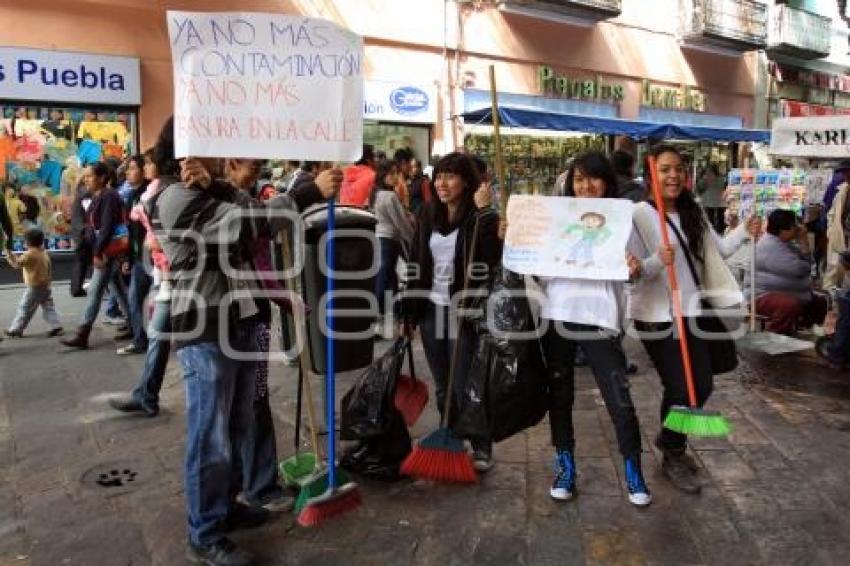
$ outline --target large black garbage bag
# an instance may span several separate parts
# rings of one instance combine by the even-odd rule
[[[521,275],[503,269],[496,274],[484,315],[473,322],[478,331],[478,341],[469,371],[460,410],[452,428],[457,435],[467,438],[489,438],[495,441],[500,441],[539,423],[547,411],[548,401],[544,357],[532,310]]]
[[[393,410],[389,416],[386,430],[382,435],[361,440],[355,445],[347,449],[340,460],[340,465],[349,472],[369,478],[384,481],[395,481],[401,479],[400,468],[402,463],[411,451],[411,441],[406,424],[400,412]]]
[[[408,342],[407,338],[399,337],[383,356],[372,363],[343,397],[341,405],[341,428],[340,435],[343,440],[358,440],[382,436],[389,428],[391,419],[396,411],[394,404],[395,384],[403,363]]]

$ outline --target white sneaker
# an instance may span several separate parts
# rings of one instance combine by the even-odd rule
[[[629,493],[628,498],[629,502],[634,505],[641,507],[650,505],[652,499],[650,493],[646,492],[639,492],[635,493]]]
[[[123,326],[127,324],[127,320],[121,317],[117,317],[105,316],[104,319],[104,323],[108,325],[117,326]]]

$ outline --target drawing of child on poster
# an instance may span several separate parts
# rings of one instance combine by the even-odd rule
[[[578,222],[574,222],[568,225],[564,231],[562,237],[572,239],[578,238],[570,247],[564,261],[568,265],[578,265],[582,267],[589,267],[595,265],[594,249],[600,247],[612,236],[612,232],[606,225],[606,216],[600,213],[590,211],[582,214]]]

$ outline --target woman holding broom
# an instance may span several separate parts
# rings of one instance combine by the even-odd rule
[[[639,424],[629,391],[626,373],[626,358],[621,344],[623,309],[620,299],[623,295],[623,283],[619,281],[590,280],[561,277],[540,277],[540,283],[544,292],[541,316],[547,323],[543,342],[548,371],[549,393],[549,414],[552,437],[556,450],[555,464],[557,473],[549,494],[555,500],[570,500],[575,490],[576,468],[574,456],[575,441],[573,431],[572,412],[574,397],[574,365],[576,348],[580,345],[584,351],[615,428],[620,451],[624,459],[625,478],[629,501],[636,506],[650,505],[651,497],[641,472],[641,446]],[[608,159],[602,153],[590,152],[575,158],[568,171],[565,186],[565,196],[580,198],[615,198],[617,193],[616,175]],[[629,252],[625,251],[630,277],[637,276],[641,263]]]
[[[467,282],[467,291],[484,287],[490,282],[494,268],[501,262],[502,241],[498,236],[498,214],[490,209],[488,194],[476,193],[481,183],[474,162],[464,154],[453,152],[442,158],[434,168],[436,198],[420,211],[413,247],[408,282],[403,308],[407,324],[418,324],[427,361],[435,383],[438,407],[442,415],[446,406],[449,377],[452,372],[452,405],[455,409],[463,391],[475,344],[475,331],[458,316],[457,307],[464,305],[456,300]],[[473,467],[480,472],[487,472],[492,466],[492,443],[487,439],[475,439],[471,441],[473,452]],[[445,420],[450,424],[456,411],[451,409]],[[455,355],[455,340],[459,343]]]
[[[681,152],[675,146],[656,145],[649,153],[645,168],[647,179],[655,178],[664,203],[662,208],[654,200],[636,205],[633,218],[640,242],[641,273],[629,292],[628,313],[662,381],[663,392],[660,410],[662,424],[673,406],[690,406],[683,356],[686,351],[690,366],[696,407],[702,407],[712,393],[713,375],[708,344],[705,338],[694,332],[696,318],[703,314],[702,299],[721,293],[741,294],[738,288],[709,288],[708,281],[728,280],[721,271],[728,270],[723,260],[731,255],[760,230],[760,221],[753,217],[723,238],[718,235],[707,220],[704,212],[686,186],[687,175]],[[664,427],[655,442],[663,454],[662,473],[677,489],[689,493],[697,493],[701,490],[695,461],[686,453],[687,436]],[[687,350],[683,350],[674,331],[670,280],[663,271],[671,265],[677,282],[686,337]],[[666,224],[670,245],[663,244],[658,207],[666,212]],[[655,170],[651,172],[650,163],[655,163]]]

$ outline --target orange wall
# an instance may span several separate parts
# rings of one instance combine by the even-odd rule
[[[536,65],[546,62],[562,72],[597,73],[623,79],[632,93],[622,107],[623,117],[635,117],[638,110],[637,88],[642,78],[673,85],[684,84],[702,87],[709,96],[709,113],[744,115],[746,124],[751,124],[754,88],[754,57],[750,56],[735,58],[682,50],[674,37],[675,17],[657,18],[657,11],[641,9],[641,4],[668,4],[667,0],[626,0],[621,17],[586,28],[505,13],[489,8],[465,10],[461,16],[463,35],[458,34],[458,16],[451,3],[446,14],[443,0],[201,0],[0,0],[0,45],[132,56],[140,58],[142,89],[141,128],[142,148],[149,146],[172,105],[171,67],[165,15],[167,9],[218,11],[235,10],[276,12],[328,18],[352,29],[366,38],[367,78],[438,84],[444,116],[450,107],[449,98],[454,92],[457,108],[460,98],[457,89],[450,89],[443,50],[445,46],[453,63],[454,47],[461,46],[460,70],[451,69],[451,78],[471,70],[477,76],[477,88],[487,88],[487,65],[496,63],[500,90],[534,94]],[[438,123],[436,137],[443,135]]]

